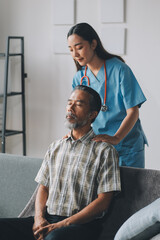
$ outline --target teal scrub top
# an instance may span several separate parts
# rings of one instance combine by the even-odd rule
[[[135,106],[139,106],[146,101],[146,99],[133,73],[126,63],[121,61],[117,58],[113,58],[106,61],[107,81],[107,90],[106,105],[109,109],[105,112],[100,111],[96,119],[92,124],[93,129],[96,134],[107,134],[113,136],[116,132],[120,126],[122,122],[127,115],[126,110],[130,108]],[[139,118],[136,123],[132,129],[128,134],[119,144],[115,146],[120,156],[135,152],[144,150],[144,146],[147,142],[145,135],[142,128]],[[94,75],[88,67],[86,75],[90,78],[90,87],[97,91],[100,95],[102,103],[103,105],[104,99],[105,79],[104,64],[99,71],[96,77]],[[80,85],[81,79],[84,75],[85,67],[81,67],[83,68],[77,72],[74,77],[72,86],[73,88],[77,85]],[[85,77],[82,83],[84,85],[88,85],[88,81]]]

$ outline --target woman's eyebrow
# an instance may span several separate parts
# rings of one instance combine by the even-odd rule
[[[82,45],[82,42],[80,42],[75,44],[73,45],[75,46]],[[71,46],[67,46],[70,48],[71,48]]]

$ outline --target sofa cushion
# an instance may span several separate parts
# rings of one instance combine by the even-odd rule
[[[159,240],[160,238],[160,234],[157,235],[150,239],[153,240]]]
[[[160,191],[159,187],[160,177],[160,171],[156,170],[146,169],[142,169],[126,167],[121,167],[121,174],[122,192],[115,197],[111,203],[109,210],[105,217],[103,226],[103,230],[101,235],[99,239],[102,240],[113,240],[118,230],[126,220],[138,211],[151,203],[160,197]]]
[[[143,208],[130,217],[121,227],[117,233],[114,240],[129,240],[127,239],[138,240],[149,239],[154,236],[160,233],[160,198],[155,201],[147,206]]]

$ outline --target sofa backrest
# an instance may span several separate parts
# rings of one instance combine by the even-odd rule
[[[34,158],[23,156],[19,156],[8,154],[6,154],[0,153],[0,218],[7,217],[17,217],[27,203],[35,189],[37,185],[34,179],[39,169],[42,162],[42,159]]]
[[[121,193],[116,196],[112,202],[108,212],[105,217],[103,225],[103,230],[99,240],[113,240],[115,235],[119,228],[124,222],[126,220],[135,212],[149,204],[156,199],[160,197],[160,171],[156,170],[144,169],[133,168],[127,167],[121,167],[121,181],[122,189]]]

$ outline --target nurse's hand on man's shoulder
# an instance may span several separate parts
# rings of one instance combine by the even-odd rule
[[[101,135],[97,135],[91,140],[98,142],[105,142],[109,143],[113,145],[117,145],[120,141],[118,137],[114,136],[110,136],[106,134],[99,134]]]
[[[62,137],[62,139],[69,138],[71,135],[71,133],[70,133],[66,134],[66,135]]]

